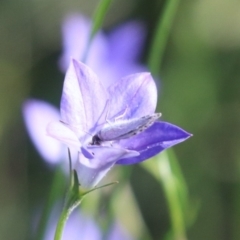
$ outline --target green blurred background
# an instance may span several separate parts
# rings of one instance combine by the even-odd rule
[[[192,138],[174,148],[189,190],[190,198],[198,203],[197,215],[187,232],[188,239],[193,240],[211,239],[218,240],[240,239],[240,83],[240,2],[235,0],[181,0],[167,44],[161,69],[161,79],[158,108],[163,114],[163,119],[179,126],[194,134]],[[32,97],[46,100],[58,106],[64,76],[58,69],[57,62],[61,52],[61,24],[64,17],[71,12],[80,12],[91,17],[98,2],[93,0],[84,1],[80,0],[1,0],[0,5],[0,140],[0,239],[29,239],[30,224],[38,206],[45,202],[54,170],[42,161],[27,135],[22,118],[21,105],[26,98]],[[143,222],[151,239],[163,239],[170,226],[168,210],[164,193],[156,180],[140,166],[124,167],[124,171],[133,170],[130,181]],[[166,1],[148,0],[115,0],[112,5],[105,19],[103,28],[107,31],[116,25],[131,19],[140,19],[146,24],[148,33],[142,61],[146,63],[157,22]],[[126,196],[120,193],[119,198],[124,200]],[[125,205],[122,209],[128,219]],[[99,203],[104,208],[104,200]]]

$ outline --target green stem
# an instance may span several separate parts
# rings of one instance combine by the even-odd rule
[[[185,227],[185,223],[183,214],[180,201],[178,194],[178,191],[175,176],[172,175],[170,161],[167,155],[165,157],[158,161],[158,166],[160,174],[160,177],[167,201],[171,222],[174,238],[176,240],[186,240]]]
[[[157,75],[160,73],[160,70],[162,62],[164,52],[167,42],[168,38],[171,28],[175,15],[180,0],[166,0],[166,4],[163,13],[163,15],[160,15],[152,45],[151,46],[150,52],[148,60],[148,65],[152,74]]]
[[[67,195],[66,202],[59,219],[58,221],[57,228],[56,228],[54,240],[61,240],[65,224],[72,211],[79,206],[84,196],[91,192],[95,190],[118,183],[118,182],[109,183],[99,187],[94,188],[85,192],[82,192],[79,188],[79,184],[77,175],[76,171],[74,171],[73,178],[74,178],[73,182],[73,186],[71,186]]]
[[[54,240],[61,240],[65,224],[72,211],[80,204],[83,196],[81,196],[79,189],[79,183],[76,171],[75,170],[71,173],[72,179],[72,181],[66,196],[66,201],[58,222],[56,229],[55,234]],[[69,156],[69,161],[71,162],[70,150],[69,152],[68,150]]]
[[[100,0],[99,4],[96,9],[96,10],[93,15],[93,25],[91,31],[90,38],[90,42],[93,39],[96,33],[101,26],[103,22],[105,16],[111,4],[112,0]]]
[[[83,55],[83,57],[82,61],[85,62],[86,62],[87,58],[90,48],[92,41],[95,35],[102,25],[104,18],[111,4],[112,0],[100,0],[100,1],[94,13],[92,19],[93,17],[93,22],[91,31],[87,45],[87,46]]]
[[[68,218],[71,213],[72,209],[71,208],[67,208],[65,206],[60,216],[57,226],[55,234],[54,240],[61,240],[64,228],[65,225]]]
[[[164,151],[159,155],[155,157],[152,161],[147,161],[141,164],[144,168],[148,171],[161,183],[164,193],[168,207],[169,211],[171,226],[171,230],[167,235],[166,239],[183,240],[187,240],[186,233],[186,225],[187,219],[185,214],[186,212],[188,198],[185,192],[187,187],[181,185],[185,183],[181,181],[183,176],[179,177],[180,172],[175,172],[180,170],[174,165],[176,159],[171,159],[172,155],[171,153],[170,157],[168,151]]]
[[[65,225],[67,220],[74,208],[78,206],[80,203],[79,190],[78,192],[79,186],[79,184],[76,172],[74,171],[73,173],[72,169],[71,156],[69,148],[68,150],[69,163],[70,173],[70,183],[68,192],[66,196],[66,202],[63,209],[59,219],[58,222],[55,232],[55,235],[54,240],[61,240],[64,228]]]

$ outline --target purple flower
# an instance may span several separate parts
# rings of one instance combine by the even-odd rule
[[[100,31],[95,36],[88,53],[86,64],[94,70],[94,72],[104,80],[103,84],[107,87],[114,82],[122,77],[132,73],[146,71],[147,68],[137,63],[138,62],[142,51],[146,33],[143,24],[137,21],[131,21],[118,27],[107,35]],[[83,59],[88,42],[92,24],[90,20],[82,15],[78,14],[72,14],[65,19],[62,29],[63,39],[63,52],[59,64],[62,71],[66,71],[72,58],[82,61]]]
[[[122,76],[135,72],[144,71],[146,68],[136,62],[139,60],[145,36],[145,31],[143,25],[136,21],[132,21],[122,25],[112,31],[107,35],[100,31],[96,35],[90,48],[87,60],[87,64],[96,72],[100,79],[104,79],[103,83],[106,87],[111,83],[121,79]],[[23,116],[27,129],[32,140],[44,160],[51,164],[59,163],[67,158],[66,150],[60,142],[46,135],[46,125],[52,120],[59,120],[60,116],[59,111],[53,106],[46,102],[34,99],[29,99],[23,105]],[[63,52],[59,63],[62,71],[66,71],[72,56],[80,60],[83,56],[86,49],[87,43],[91,28],[91,24],[90,20],[79,14],[67,16],[63,24]]]
[[[49,135],[59,140],[68,146],[79,151],[79,158],[78,175],[81,185],[86,188],[90,188],[96,185],[115,164],[128,164],[137,163],[147,159],[155,155],[165,149],[185,140],[191,135],[180,128],[165,122],[156,122],[145,131],[135,136],[124,139],[120,138],[113,139],[110,141],[100,141],[100,143],[94,143],[93,138],[108,125],[108,135],[112,135],[111,129],[120,121],[130,121],[154,114],[157,102],[157,92],[154,80],[149,73],[142,73],[130,75],[116,82],[106,89],[102,85],[103,79],[100,81],[95,73],[88,67],[82,63],[73,59],[66,74],[64,83],[60,109],[61,115],[61,121],[55,122],[51,122],[46,129]]]

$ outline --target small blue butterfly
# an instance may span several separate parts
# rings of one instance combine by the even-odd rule
[[[109,123],[106,125],[98,132],[92,137],[92,141],[91,145],[101,145],[102,142],[107,141],[111,141],[125,139],[129,138],[138,134],[150,127],[160,116],[161,118],[161,113],[155,113],[153,114],[144,116],[139,118],[135,118],[128,120],[119,120],[115,122],[111,123]]]

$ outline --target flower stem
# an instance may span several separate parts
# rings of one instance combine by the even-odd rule
[[[73,180],[73,185],[70,189],[67,195],[66,202],[61,214],[56,228],[54,240],[61,240],[63,232],[64,227],[68,218],[73,210],[80,205],[81,202],[84,196],[91,192],[101,188],[106,187],[117,183],[119,182],[114,182],[100,186],[101,187],[96,187],[90,190],[84,192],[80,191],[79,186],[76,170],[73,173],[74,182]]]
[[[64,227],[69,216],[72,210],[72,209],[64,207],[64,208],[60,216],[57,226],[55,234],[54,240],[61,240],[64,228]]]
[[[170,160],[169,156],[170,155],[165,152],[157,162],[158,164],[159,176],[162,183],[163,189],[165,193],[165,197],[166,197],[169,210],[170,217],[174,239],[179,240],[185,240],[187,239],[186,234],[186,223],[187,219],[185,219],[184,214],[184,208],[179,195],[179,191],[183,190],[181,184],[179,187],[179,177],[178,179],[175,172],[174,174],[171,164],[171,158]]]
[[[168,234],[168,239],[181,240],[187,240],[186,231],[187,225],[189,221],[188,213],[190,209],[188,190],[183,176],[179,165],[173,153],[168,151],[164,151],[159,155],[155,157],[153,161],[146,161],[141,165],[154,176],[162,186],[167,203],[169,211],[170,218],[171,224],[171,230]]]
[[[159,74],[163,57],[164,52],[172,24],[180,0],[167,0],[163,12],[164,13],[160,15],[158,22],[156,30],[151,47],[148,60],[148,65],[152,74],[157,75]]]
[[[108,10],[111,4],[112,0],[100,0],[99,4],[96,9],[93,15],[93,24],[90,36],[90,41],[92,40],[98,30],[101,26]]]
[[[79,206],[83,197],[80,192],[79,189],[79,184],[77,175],[76,171],[72,171],[74,172],[70,174],[73,179],[66,196],[66,201],[58,222],[56,229],[55,234],[54,240],[61,240],[63,232],[63,230],[67,220],[71,213],[75,208]],[[71,161],[70,155],[70,151],[69,154],[69,160]]]
[[[99,29],[102,25],[104,18],[111,4],[112,0],[100,0],[98,5],[94,13],[92,18],[93,18],[92,28],[91,31],[86,48],[84,53],[83,56],[82,62],[86,62],[87,58],[90,48],[92,41],[93,40],[95,35]]]

